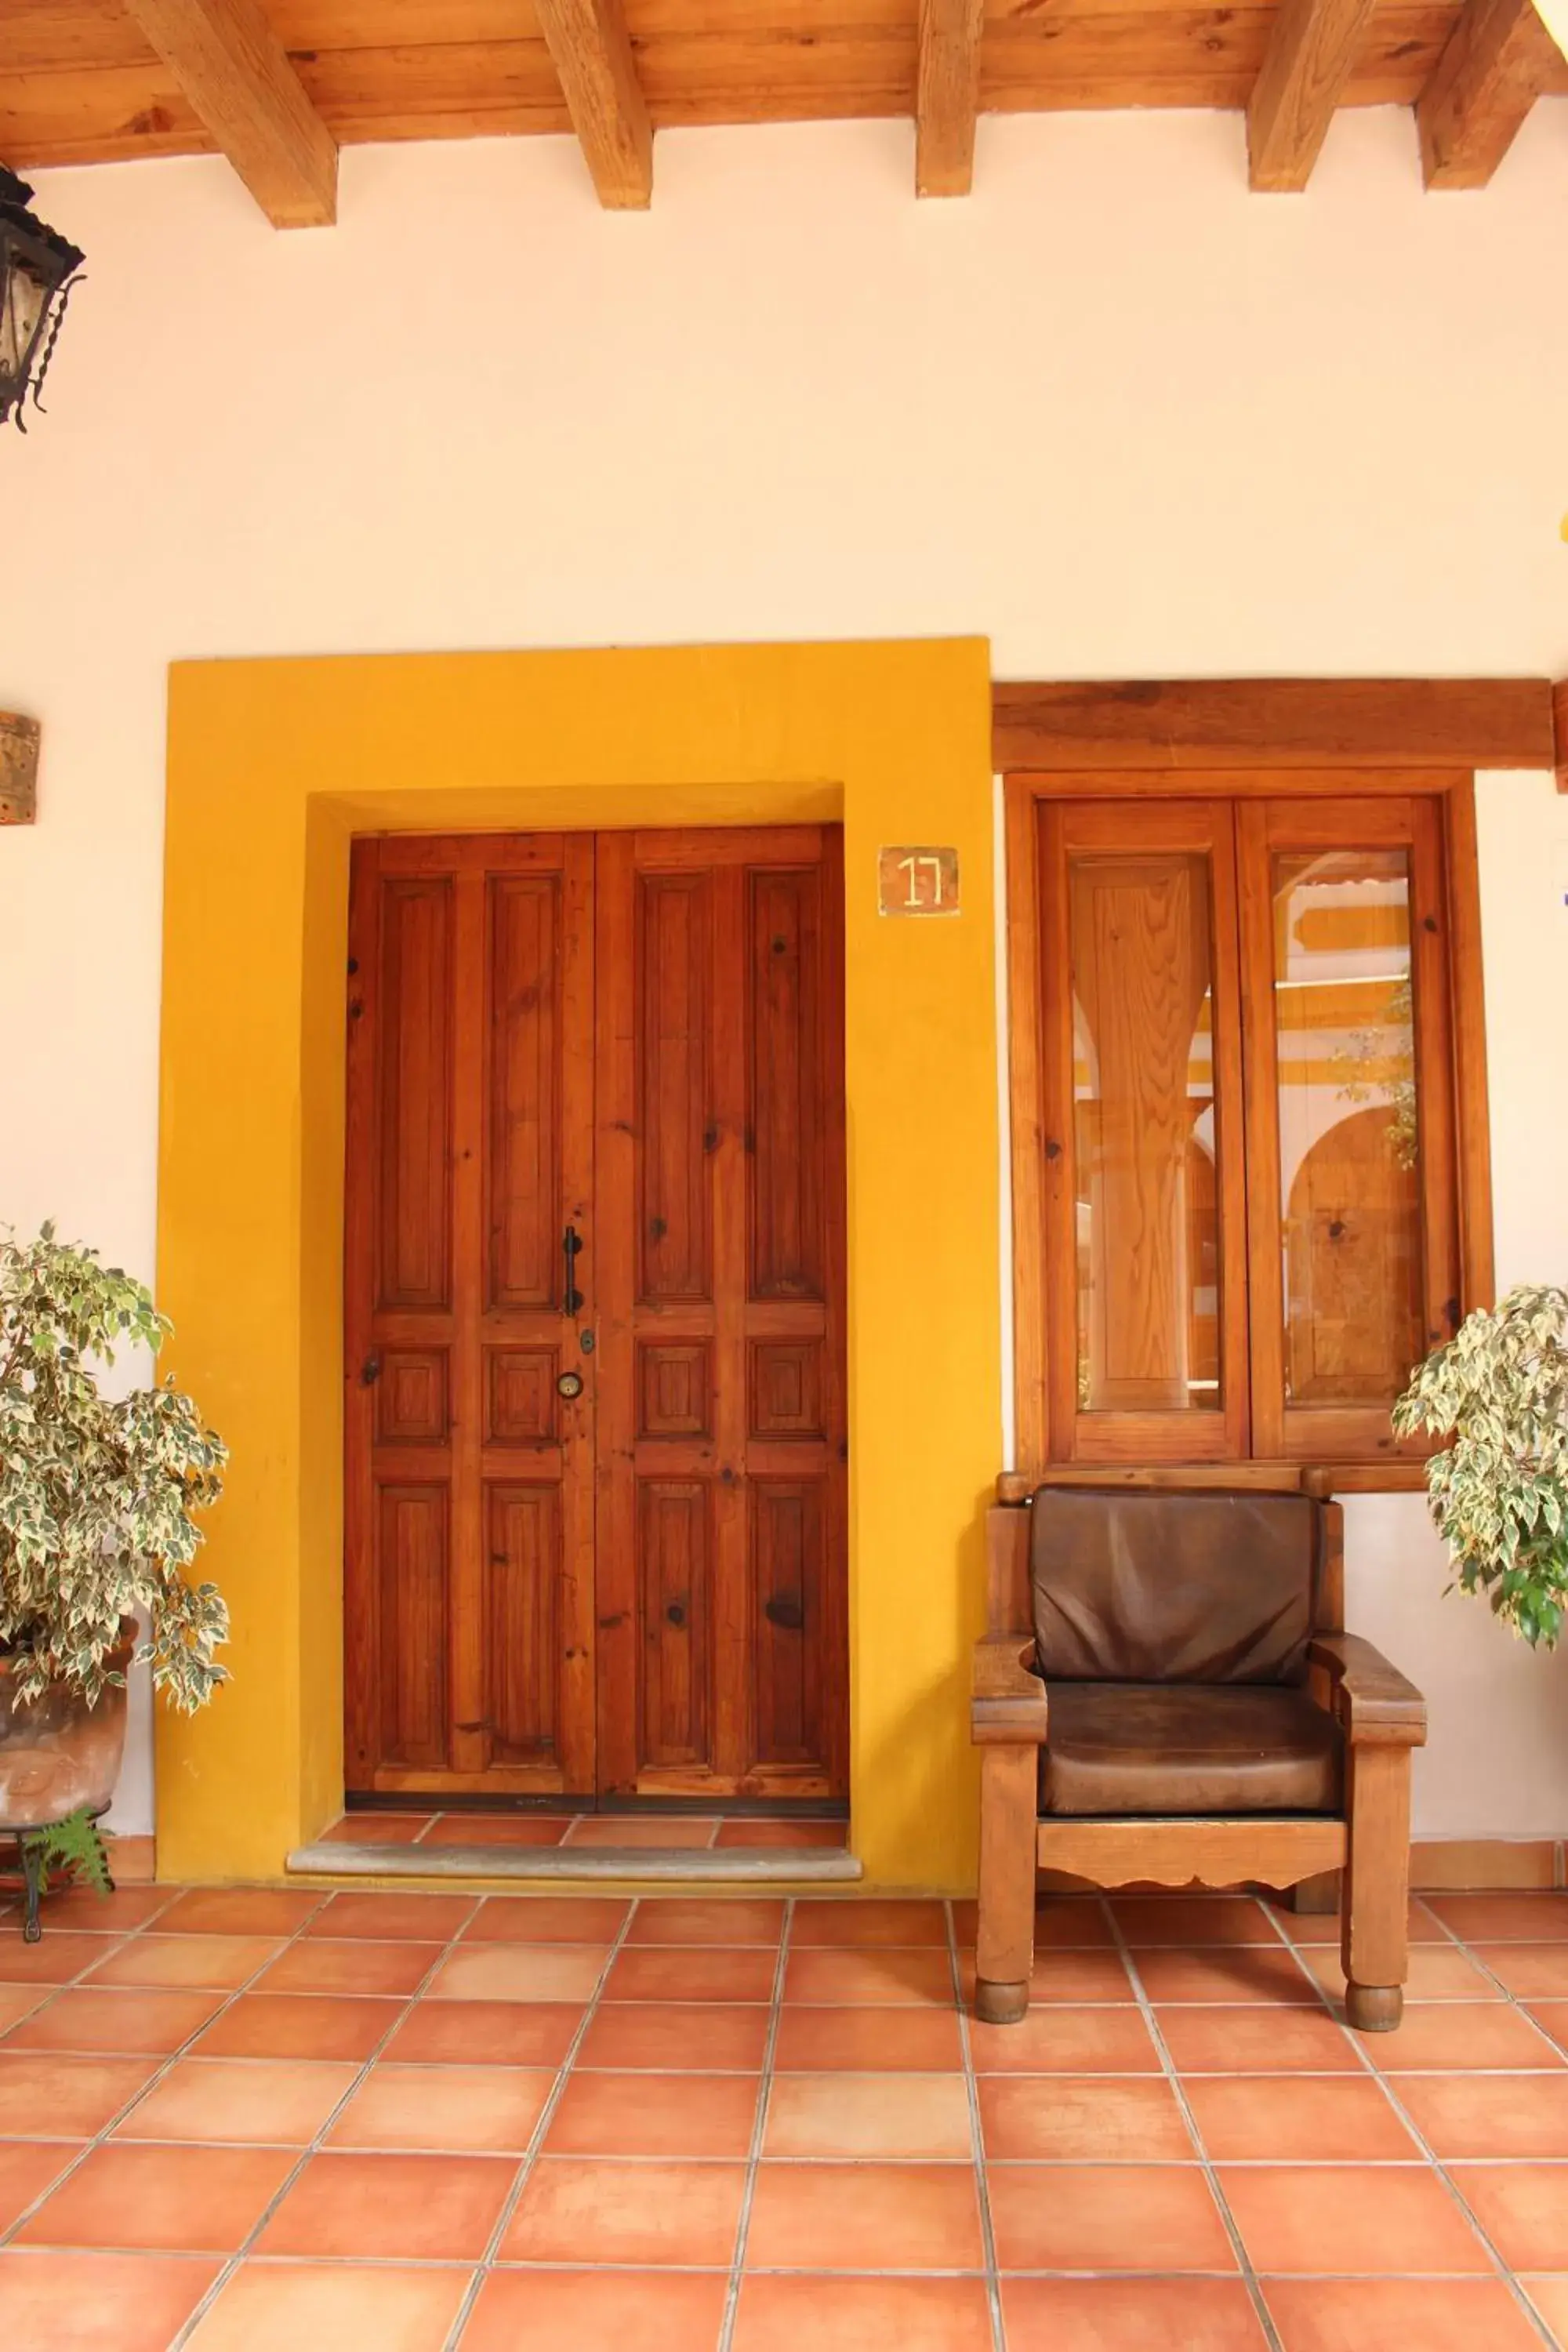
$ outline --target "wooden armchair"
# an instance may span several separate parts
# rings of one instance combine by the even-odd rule
[[[1343,1632],[1342,1508],[1310,1493],[1173,1486],[1154,1473],[1109,1474],[1105,1486],[1044,1486],[1030,1496],[1018,1480],[1002,1479],[989,1521],[988,1633],[975,1652],[971,1731],[983,1754],[976,2014],[997,2024],[1019,2021],[1028,2009],[1037,1867],[1102,1885],[1296,1886],[1299,1908],[1332,1910],[1336,1874],[1342,1873],[1342,1945],[1349,2021],[1364,2032],[1398,2025],[1407,1962],[1410,1751],[1426,1738],[1424,1698],[1371,1644]]]

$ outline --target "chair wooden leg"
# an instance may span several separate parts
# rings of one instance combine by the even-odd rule
[[[1289,1891],[1289,1898],[1292,1911],[1298,1916],[1331,1916],[1340,1910],[1342,1874],[1338,1871],[1326,1871],[1300,1881]]]
[[[1353,1743],[1348,1751],[1348,1850],[1342,1935],[1342,1964],[1347,1979],[1346,2013],[1350,2024],[1363,2032],[1389,2031],[1400,2024],[1408,1956],[1407,1898],[1408,1893],[1411,1750],[1407,1746]]]
[[[1033,1744],[987,1746],[983,1755],[975,2011],[980,2020],[997,2024],[1017,2022],[1027,2013],[1033,1964],[1037,1793],[1038,1750]]]

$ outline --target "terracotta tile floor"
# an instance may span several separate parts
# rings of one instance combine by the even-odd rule
[[[911,1902],[136,1889],[54,1903],[41,1947],[22,1944],[14,1903],[0,1890],[0,2344],[6,2352],[305,2352],[333,2345],[405,2352],[1510,2352],[1568,2339],[1568,1895],[1436,1897],[1412,1905],[1412,2000],[1398,2034],[1361,2040],[1338,2022],[1333,1927],[1241,1897],[1051,1901],[1042,1906],[1035,2008],[1020,2028],[977,2027],[960,2006],[973,1972],[973,1906]]]
[[[345,1815],[323,1833],[323,1842],[399,1845],[433,1844],[480,1844],[524,1848],[556,1847],[614,1848],[644,1847],[721,1849],[844,1849],[848,1823],[841,1819],[696,1816],[679,1814],[608,1814],[417,1811],[357,1811]]]

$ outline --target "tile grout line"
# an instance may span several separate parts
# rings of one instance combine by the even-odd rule
[[[1285,1932],[1267,1904],[1262,1907],[1304,1975],[1317,1987],[1320,1998],[1349,2043],[1362,2070],[1377,2084],[1397,2118],[1410,2134],[1428,2167],[1480,2244],[1518,2306],[1552,2352],[1555,2352],[1556,2337],[1536,2311],[1510,2266],[1502,2259],[1489,2232],[1465,2200],[1457,2183],[1389,2080],[1363,2045],[1363,2038],[1339,2013],[1322,1984],[1302,1958],[1301,1949]],[[1451,1938],[1468,1959],[1472,1957],[1458,1937]],[[1466,2070],[1436,2070],[1447,2074]]]
[[[318,2127],[238,2247],[222,2262],[217,2274],[171,2342],[169,2352],[187,2343],[303,2173],[311,2158],[323,2150],[327,2134],[363,2086],[395,2033],[401,2029],[448,1957],[458,1936],[476,1915],[483,1897],[476,1898],[468,1916],[453,1928],[420,1979]],[[302,1937],[311,1921],[323,1913],[334,1897],[329,1896],[296,1933]]]
[[[1241,2277],[1270,2352],[1283,2352],[1282,2343],[1241,2232],[1229,2208],[1214,2160],[1210,2158],[1180,2076],[1143,1982],[1139,1966],[1108,1895],[1099,1898],[1132,1985],[1134,1997],[1152,2040],[1163,2073],[1189,2135],[1197,2159],[1236,2256]]]
[[[787,1896],[784,1901],[779,1951],[775,1965],[769,2021],[763,2049],[757,2106],[746,2166],[734,2249],[716,2352],[731,2352],[738,2317],[755,2189],[763,2150],[773,2076],[776,2048],[782,2019],[785,1979],[797,1898]]]
[[[4,1979],[4,1972],[0,1970],[0,1980],[11,1983],[37,1982],[39,1997],[37,2008],[24,2013],[23,2017],[13,2021],[14,2025],[26,2022],[64,1990],[86,1989],[92,1971],[127,1945],[143,1936],[190,1889],[174,1885],[169,1889],[165,1896],[147,1916],[124,1930],[80,1928],[57,1929],[56,1934],[76,1934],[95,1936],[112,1948],[94,1959],[86,1961],[75,1976],[58,1980],[40,1979],[37,1980]],[[109,1898],[112,1902],[116,1894],[131,1891],[113,1888]],[[24,1947],[25,1950],[42,1948],[41,1939],[38,1947]],[[117,1989],[106,1985],[96,1989],[108,1990]],[[86,1892],[74,1886],[68,1892]],[[5,2029],[7,2036],[12,2026]],[[43,1899],[47,1904],[47,1893]]]
[[[108,2145],[116,2127],[163,2081],[180,2061],[192,2054],[193,2045],[234,2006],[305,1932],[328,1897],[319,1899],[295,1929],[279,1941],[278,1948],[246,1979],[227,1993],[209,2017],[203,2021],[175,2049],[163,2057],[148,2078],[83,2145],[78,2156],[5,2230],[0,2230],[0,2250],[14,2245],[17,2231],[75,2175],[100,2147]],[[162,1906],[124,1939],[128,1944],[174,1906],[186,1893],[208,1891],[177,1887],[167,1905]],[[102,2057],[151,2055],[154,2053],[55,2052],[37,2054],[54,2056],[79,2055]],[[155,1992],[171,1988],[111,1988],[106,1985],[98,1989]],[[69,1989],[81,1989],[79,1979],[70,1979],[68,1985],[54,1988],[56,1993]],[[160,2249],[131,2249],[122,2251],[157,2252]]]
[[[68,1990],[87,1990],[92,1971],[132,1942],[143,1936],[158,1918],[163,1916],[186,1889],[174,1887],[148,1916],[122,1931],[112,1929],[58,1929],[56,1933],[95,1935],[110,1948],[96,1958],[85,1961],[76,1975],[57,1980],[6,1979],[0,1969],[0,1982],[27,1986],[36,1983],[38,1996],[36,2005],[6,2026],[0,2040],[0,2049],[4,2049],[10,2033],[16,2027],[28,2022],[51,2004],[58,1996]],[[103,1985],[93,1989],[105,1990],[124,1989]],[[25,1949],[41,1948],[37,1947],[24,1947]]]
[[[1478,1948],[1470,1944],[1437,1913],[1425,1897],[1421,1897],[1425,1907],[1431,1912],[1447,1942],[1460,1951],[1468,1962],[1496,1987],[1502,2000],[1525,2015],[1526,2021],[1533,2031],[1541,2031],[1523,2005],[1530,1998],[1551,2000],[1552,1995],[1523,1996],[1515,1994],[1480,1953]],[[1519,1948],[1530,1948],[1538,1941],[1552,1947],[1563,1938],[1495,1938],[1490,1940],[1506,1942]]]
[[[77,2158],[10,2226],[13,2232],[23,2226],[58,2189],[61,2188],[96,2147],[105,2144],[119,2126],[141,2101],[145,2100],[182,2059],[190,2055],[193,2044],[223,2017],[244,1994],[254,1990],[259,1979],[280,1963],[285,1953],[308,1935],[310,1928],[321,1921],[325,1906],[331,1898],[323,1895],[310,1908],[293,1931],[275,1940],[275,1948],[249,1977],[224,1995],[212,2015],[202,2022],[178,2049],[168,2053],[123,2106],[109,2118],[82,2147]],[[433,1975],[461,1944],[462,1936],[472,1925],[483,1905],[483,1898],[473,1898],[467,1916],[445,1939],[417,1988],[404,2000],[399,2015],[388,2028],[375,2049],[365,2061],[323,2122],[311,2146],[303,2154],[247,2239],[245,2246],[223,2264],[218,2276],[174,2341],[183,2345],[232,2274],[246,2252],[298,2177],[300,2165],[315,2153],[348,2103],[357,2093],[370,2071],[384,2054],[389,2039],[398,2032],[410,2012],[427,1993]],[[1397,2094],[1391,2084],[1384,2078],[1362,2046],[1362,2039],[1341,2024],[1342,2038],[1348,2032],[1352,2048],[1356,2052],[1358,2064],[1379,2083],[1386,2099],[1405,2127],[1419,2153],[1419,2158],[1411,2158],[1412,2167],[1417,2159],[1427,2165],[1443,2179],[1445,2187],[1459,2210],[1464,2212],[1468,2226],[1483,2245],[1531,2322],[1533,2330],[1549,2343],[1552,2341],[1550,2332],[1528,2301],[1513,2273],[1497,2254],[1484,2231],[1466,2206],[1462,2196],[1447,2172],[1446,2167],[1429,2147],[1424,2137],[1406,2116]],[[514,2210],[542,2142],[542,2134],[564,2088],[564,2075],[578,2055],[582,2039],[603,1998],[609,1968],[627,1938],[639,1902],[635,1897],[590,2000],[589,2009],[580,2023],[543,2116],[531,2138],[531,2153],[519,2160],[523,2171],[523,2178],[515,2182],[507,2200],[508,2210]],[[160,1921],[166,1919],[169,1911],[181,1898],[183,1889],[171,1889],[146,1917],[123,1932],[107,1931],[99,1939],[109,1948],[97,1959],[89,1961],[79,1974],[59,1983],[40,1987],[43,1996],[37,2010],[28,2012],[29,2016],[41,2014],[63,1991],[90,1988],[91,1972],[105,1965],[112,1956],[150,1933],[156,1936]],[[792,1898],[785,1898],[787,1905],[784,1927],[781,1932],[780,1958],[775,1964],[773,1998],[766,2046],[765,2073],[761,2093],[757,2116],[753,2125],[753,2153],[749,2164],[745,2200],[742,2210],[748,2227],[752,2198],[752,2189],[761,2151],[761,2140],[767,2103],[767,2088],[772,2080],[775,2042],[780,2021],[784,1958],[795,1906]],[[1287,1931],[1270,1906],[1265,1903],[1260,1906],[1268,1923],[1265,1935],[1263,1948],[1272,1948],[1282,1943],[1290,1952],[1298,1970],[1303,1975],[1310,1991],[1312,2013],[1327,2012],[1336,2024],[1340,2023],[1331,1993],[1310,1965],[1305,1955],[1308,1948],[1298,1943]],[[1153,2037],[1181,2106],[1187,2115],[1189,2132],[1194,2141],[1195,2147],[1199,2147],[1198,2137],[1185,2101],[1179,2073],[1175,2071],[1163,2044],[1163,2038],[1152,2015],[1152,2006],[1142,1985],[1142,1978],[1113,1914],[1112,1918],[1116,1942],[1121,1948],[1133,1985],[1132,1999],[1145,2014],[1145,2021]],[[1511,2007],[1517,2014],[1524,2014],[1522,1997],[1514,1995],[1495,1977],[1486,1962],[1468,1949],[1458,1933],[1434,1914],[1441,1939],[1440,1948],[1455,1947],[1463,1952],[1468,1962],[1475,1967],[1482,1976],[1499,1986],[1500,2000],[1487,2003],[1489,2007]],[[740,2291],[742,2254],[739,2252],[731,2266],[731,2292],[726,2304],[726,2330],[732,2326],[734,2305]],[[493,2253],[488,2253],[483,2259],[482,2270],[471,2280],[464,2299],[464,2310],[470,2318],[472,2303],[495,2258]],[[1547,2071],[1542,2069],[1518,2068],[1460,2069],[1465,2074],[1489,2078],[1503,2077]],[[973,2077],[973,2058],[966,2019],[960,2001],[961,2035],[965,2055],[965,2074]],[[947,1934],[950,1970],[953,1969],[954,1928],[950,1911],[947,1915]],[[154,1987],[122,1988],[104,1986],[100,1990],[126,1990],[135,1994],[144,1990],[151,1993],[165,1989]],[[1183,2008],[1203,2009],[1229,2006],[1223,2001],[1204,2003],[1182,2003]],[[1543,2044],[1554,2057],[1558,2054],[1549,2037],[1543,2037]],[[1437,2074],[1449,2074],[1457,2070],[1439,2068],[1429,2070]],[[149,2248],[142,2250],[127,2250],[132,2252],[142,2251],[151,2254],[165,2250]],[[405,1940],[401,1938],[380,1937],[367,1940],[382,1942]],[[504,2211],[497,2231],[507,2227],[507,2215]],[[1540,2030],[1527,2016],[1526,2021],[1533,2033],[1539,2033]],[[1079,2005],[1104,2008],[1118,2004],[1096,2003]],[[981,2150],[982,2144],[976,2129],[975,2145],[977,2152]],[[1199,1946],[1194,1948],[1214,1951],[1214,1946]],[[1440,2002],[1421,2005],[1441,2007],[1452,2005]],[[1074,2275],[1078,2273],[1042,2273],[1038,2275]],[[1197,2160],[1210,2169],[1199,2152]],[[1453,2274],[1437,2273],[1429,2275],[1440,2277]],[[143,2053],[102,2053],[107,2054],[140,2055]],[[1251,2278],[1250,2269],[1244,2271],[1244,2276]],[[1225,2211],[1224,2199],[1220,2197],[1221,2210]],[[458,2315],[459,2324],[463,2323],[463,2311]],[[1217,2186],[1211,2178],[1211,2190]],[[564,2264],[558,2267],[573,2268],[576,2265]],[[1532,2160],[1527,2156],[1517,2160]],[[455,2343],[456,2335],[447,2339]],[[1229,2276],[1233,2273],[1210,2273]],[[499,2234],[494,2242],[499,2247]],[[733,2070],[747,2073],[750,2069]],[[983,2162],[983,2158],[977,2155],[977,2160]],[[1541,1938],[1545,1943],[1552,1938]]]
[[[959,2024],[962,2062],[972,2137],[972,2157],[979,2210],[986,2293],[994,2352],[1006,2352],[1005,2321],[1001,2300],[1000,2277],[989,2191],[989,2171],[984,2138],[970,2028],[970,2016],[963,1996],[962,1970],[952,1901],[943,1902],[947,1929],[949,1960]]]
[[[626,1915],[607,1950],[602,1969],[556,2072],[554,2084],[547,2096],[481,2255],[475,2265],[444,2341],[445,2352],[454,2352],[471,2318],[479,2294],[491,2274],[508,2231],[538,2164],[580,2051],[602,2003],[609,1977],[627,1942],[642,1897],[628,1898]]]

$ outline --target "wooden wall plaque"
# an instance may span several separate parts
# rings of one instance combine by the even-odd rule
[[[956,916],[960,910],[958,859],[956,848],[950,846],[892,845],[880,848],[879,861],[879,910],[884,917]]]
[[[40,730],[37,722],[16,714],[0,711],[0,825],[31,824],[36,816],[36,783]]]

